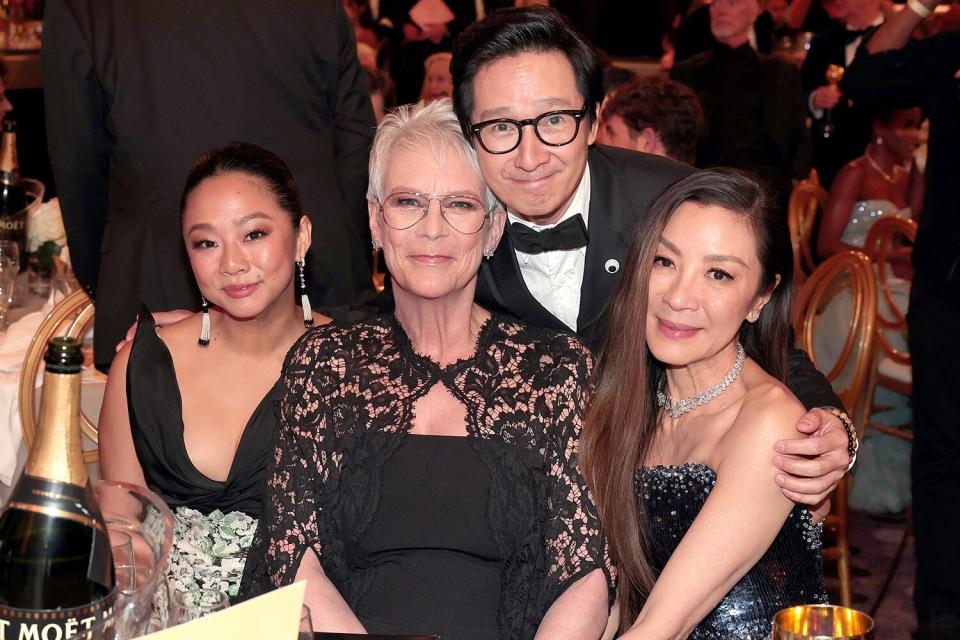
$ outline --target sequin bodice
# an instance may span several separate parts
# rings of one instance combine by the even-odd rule
[[[842,242],[854,246],[863,248],[868,234],[873,224],[884,216],[895,216],[909,219],[911,215],[910,209],[900,209],[894,204],[887,200],[876,199],[856,202],[853,207],[849,221],[841,237]]]
[[[813,525],[811,514],[805,509],[795,506],[771,546],[759,561],[700,623],[688,638],[695,640],[720,639],[729,640],[769,638],[773,615],[781,609],[798,604],[826,602],[821,563],[820,525]],[[661,571],[704,505],[716,481],[716,473],[706,465],[692,463],[676,466],[643,468],[637,474],[638,495],[645,500],[651,526],[650,561],[656,572]]]

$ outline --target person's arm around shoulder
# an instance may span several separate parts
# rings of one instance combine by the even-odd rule
[[[127,382],[127,368],[133,343],[127,343],[114,358],[107,381],[98,421],[98,437],[99,467],[103,479],[128,482],[142,486],[146,486],[145,478],[135,450],[130,421],[126,388]]]
[[[775,469],[770,465],[769,452],[777,440],[791,434],[804,411],[802,406],[779,384],[766,383],[750,391],[738,416],[719,444],[716,465],[717,481],[703,507],[664,568],[634,625],[622,638],[632,640],[654,640],[686,637],[768,550],[780,531],[793,506],[774,482]]]
[[[817,254],[821,259],[825,259],[833,255],[854,248],[842,242],[841,238],[846,227],[850,220],[852,210],[862,191],[865,177],[865,173],[860,162],[855,160],[843,167],[832,183],[827,205],[820,222],[820,227],[817,238]]]

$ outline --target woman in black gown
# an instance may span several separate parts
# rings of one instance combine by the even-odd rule
[[[474,149],[465,141],[448,99],[399,108],[380,124],[371,156],[368,198],[372,237],[382,248],[392,276],[395,313],[348,326],[335,323],[307,332],[285,362],[279,431],[265,512],[245,571],[242,595],[254,595],[304,577],[315,629],[329,631],[438,634],[446,640],[598,638],[605,626],[612,589],[611,568],[597,517],[577,465],[577,451],[591,366],[589,350],[574,336],[534,328],[482,309],[472,301],[480,260],[497,246],[506,217],[481,179]]]
[[[612,304],[610,328],[598,368],[597,388],[584,431],[582,464],[597,501],[619,571],[620,630],[630,639],[667,638],[725,639],[769,637],[772,616],[780,609],[803,603],[824,602],[819,530],[811,513],[789,501],[777,487],[769,452],[776,440],[789,434],[804,410],[785,385],[792,286],[792,257],[785,218],[771,208],[767,195],[754,180],[731,169],[698,172],[674,184],[652,205],[649,223],[635,233],[624,277]]]
[[[300,277],[296,271],[310,244],[310,221],[302,212],[297,188],[286,165],[272,153],[250,144],[234,143],[201,155],[188,177],[181,203],[181,226],[191,267],[209,312],[189,314],[182,320],[158,330],[149,312],[141,312],[135,339],[120,350],[112,365],[99,420],[100,469],[105,478],[148,486],[175,510],[177,535],[207,528],[206,539],[175,545],[169,569],[172,588],[212,587],[236,594],[242,569],[243,547],[249,546],[266,488],[266,466],[277,421],[278,380],[284,355],[315,317],[294,304],[294,292]],[[198,549],[207,543],[223,545],[203,554]]]

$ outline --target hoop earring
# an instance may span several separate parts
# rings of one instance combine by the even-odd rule
[[[299,283],[298,287],[303,314],[304,325],[308,328],[314,326],[314,321],[311,306],[307,292],[305,276],[305,262],[304,258],[299,258],[295,261]]]
[[[209,304],[202,295],[201,300],[202,311],[201,316],[201,330],[197,345],[203,349],[209,346],[211,337],[211,324],[209,312]]]

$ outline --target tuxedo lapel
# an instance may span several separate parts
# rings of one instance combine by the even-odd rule
[[[500,310],[531,324],[569,332],[569,328],[542,306],[530,293],[524,282],[512,241],[507,233],[504,233],[494,255],[489,259],[484,261],[479,274],[478,293],[478,301],[491,307],[496,306]]]
[[[590,163],[591,179],[591,197],[588,220],[589,243],[587,247],[581,291],[577,333],[591,344],[597,343],[606,324],[607,307],[625,266],[631,227],[640,212],[633,211],[636,205],[625,198],[623,188],[606,163],[597,161]]]

